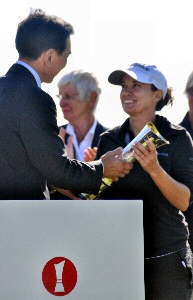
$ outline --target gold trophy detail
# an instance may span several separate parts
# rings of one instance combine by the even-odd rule
[[[156,148],[156,149],[166,144],[169,144],[169,140],[168,142],[159,132],[154,124],[150,122],[148,122],[136,137],[123,149],[122,154],[122,158],[129,162],[133,163],[136,159],[135,160],[134,152],[132,148],[135,143],[138,142],[145,146],[147,145],[147,140],[152,140]],[[102,181],[98,194],[92,194],[82,193],[79,195],[81,199],[88,200],[95,200],[100,199],[100,196],[105,189],[111,186],[113,182],[112,179],[108,178],[103,178]]]

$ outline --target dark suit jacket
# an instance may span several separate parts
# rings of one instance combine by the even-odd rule
[[[95,165],[87,163],[81,163],[67,158],[65,152],[62,140],[58,135],[59,131],[56,120],[56,107],[54,101],[48,94],[38,87],[34,77],[26,68],[18,64],[14,64],[8,71],[6,75],[0,78],[0,199],[45,199],[46,183],[48,182],[53,185],[63,188],[72,190],[77,193],[82,192],[97,192],[100,186],[103,172],[102,164],[98,161]]]

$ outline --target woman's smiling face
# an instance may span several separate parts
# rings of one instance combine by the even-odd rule
[[[120,97],[123,109],[126,113],[132,116],[133,115],[144,113],[155,112],[155,108],[157,103],[155,95],[157,91],[153,91],[151,88],[151,84],[147,84],[139,82],[128,75],[124,75],[121,86],[122,87],[120,95]]]

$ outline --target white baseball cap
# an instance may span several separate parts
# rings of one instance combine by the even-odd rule
[[[124,70],[116,70],[111,73],[108,78],[108,81],[112,84],[117,85],[121,85],[123,77],[127,74],[138,81],[142,83],[152,84],[158,89],[163,91],[163,98],[165,98],[167,91],[167,81],[165,77],[160,70],[159,71],[155,65],[150,65],[138,63],[133,63],[128,69]]]

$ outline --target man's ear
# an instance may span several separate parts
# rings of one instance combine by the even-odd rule
[[[56,50],[51,48],[52,49],[49,49],[46,51],[44,56],[45,62],[47,65],[51,65],[53,63],[55,55],[56,55]]]

